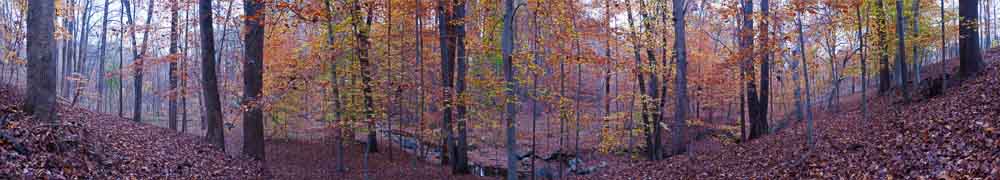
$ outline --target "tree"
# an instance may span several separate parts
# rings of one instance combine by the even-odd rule
[[[891,75],[889,71],[889,56],[888,52],[887,29],[888,26],[887,21],[888,16],[884,1],[882,0],[878,0],[876,3],[878,4],[877,11],[877,26],[878,40],[877,42],[879,47],[880,63],[879,72],[880,76],[879,87],[878,91],[883,94],[888,92],[890,88],[892,79]]]
[[[983,70],[985,65],[982,59],[980,43],[980,36],[978,28],[979,4],[979,0],[959,0],[959,14],[961,17],[959,28],[960,63],[958,76],[962,78],[968,78]]]
[[[798,7],[800,8],[797,12],[796,19],[796,23],[798,30],[798,47],[802,64],[805,83],[805,107],[803,108],[806,112],[807,130],[807,144],[811,149],[813,142],[813,117],[811,107],[810,85],[808,69],[808,64],[806,53],[804,35],[803,25],[802,21],[803,11],[804,7]]]
[[[201,36],[201,57],[202,61],[201,76],[201,82],[204,99],[203,106],[203,113],[205,113],[205,120],[207,123],[206,140],[210,143],[221,149],[225,150],[225,143],[222,118],[221,105],[219,98],[219,92],[215,69],[215,55],[212,10],[212,0],[199,0],[199,17]]]
[[[866,47],[864,35],[863,28],[867,23],[867,13],[862,17],[862,4],[859,3],[856,9],[858,24],[857,34],[859,43],[860,56],[859,60],[861,65],[861,79],[862,92],[861,96],[862,100],[862,116],[864,120],[868,121],[868,108],[867,89],[868,81],[867,62],[865,50]]]
[[[333,99],[334,122],[341,123],[343,126],[343,122],[341,118],[342,114],[340,92],[340,80],[337,71],[337,65],[338,63],[337,58],[331,55],[330,62],[330,69],[333,93],[332,97]],[[335,169],[339,172],[343,172],[346,170],[344,159],[344,135],[343,130],[346,128],[340,127],[336,130],[337,138],[337,155],[338,167]],[[332,52],[334,45],[336,41],[335,37],[335,23],[334,16],[329,16],[332,18],[327,21],[328,44],[330,47]],[[328,12],[329,10],[330,14],[335,14],[335,10],[331,4],[331,0],[324,0]]]
[[[245,49],[244,51],[246,59],[243,66],[244,85],[243,102],[244,107],[243,114],[243,121],[244,125],[243,129],[244,141],[243,153],[255,159],[263,161],[265,157],[263,130],[263,114],[259,97],[262,97],[263,75],[263,64],[264,38],[265,30],[264,25],[265,15],[260,11],[264,8],[264,4],[259,0],[244,0],[244,8],[246,17],[244,19],[247,30],[245,34]]]
[[[56,61],[53,56],[55,47],[54,36],[55,28],[54,24],[55,6],[54,1],[46,1],[29,1],[28,5],[27,24],[27,50],[28,54],[27,75],[27,98],[24,109],[28,112],[36,116],[39,120],[51,123],[58,122],[56,96]]]
[[[896,66],[900,76],[901,89],[903,93],[905,100],[909,102],[910,94],[908,88],[908,77],[905,50],[906,52],[905,43],[905,17],[903,13],[903,4],[904,4],[902,0],[896,0],[896,12],[897,20],[896,24],[897,42]]]
[[[449,35],[451,48],[454,52],[453,60],[449,61],[457,63],[457,74],[455,78],[456,93],[458,98],[456,106],[456,122],[458,133],[458,138],[449,143],[454,144],[452,148],[453,156],[453,173],[458,174],[469,174],[468,155],[468,147],[466,123],[467,105],[465,98],[466,83],[467,63],[468,59],[466,55],[465,38],[466,31],[463,19],[466,17],[465,2],[460,0],[456,0],[451,3],[451,9],[452,13],[448,23]]]
[[[762,57],[763,59],[760,65],[760,90],[757,98],[759,102],[755,105],[757,108],[757,115],[751,124],[752,128],[751,132],[751,136],[765,134],[769,131],[768,124],[768,114],[770,94],[770,70],[771,58],[773,54],[771,50],[770,37],[770,5],[769,0],[761,0],[760,5],[763,16],[760,34],[762,40],[761,44],[763,44],[763,53]]]
[[[439,42],[441,49],[441,77],[443,97],[442,124],[441,128],[442,132],[442,154],[441,158],[442,164],[450,164],[453,155],[451,151],[454,151],[452,120],[453,113],[452,91],[454,84],[454,67],[456,52],[456,46],[453,44],[458,42],[453,40],[455,35],[452,31],[452,25],[448,24],[453,20],[453,10],[448,10],[448,5],[453,1],[447,0],[438,0],[437,7],[437,14],[439,37]]]
[[[143,41],[141,49],[136,55],[135,62],[135,73],[134,102],[135,104],[133,108],[133,121],[137,122],[141,122],[142,115],[143,111],[142,112],[143,102],[142,104],[143,68],[144,58],[146,58],[146,54],[148,51],[149,33],[151,30],[151,28],[147,27],[143,34]],[[155,0],[150,0],[146,18],[145,23],[146,26],[152,26],[151,20],[153,19],[154,11]],[[133,40],[135,40],[134,33],[133,31]],[[128,0],[123,0],[126,2]]]
[[[170,35],[170,43],[169,52],[172,58],[170,60],[168,70],[169,82],[170,88],[168,100],[169,101],[168,110],[168,122],[169,126],[172,130],[177,131],[177,113],[178,111],[177,106],[178,100],[175,91],[177,90],[178,80],[178,71],[177,58],[174,58],[178,52],[178,40],[179,36],[178,21],[178,17],[179,1],[175,0],[172,0],[170,7],[171,18]]]
[[[102,23],[101,40],[99,49],[99,60],[97,78],[97,89],[101,94],[105,94],[106,91],[105,86],[105,61],[107,38],[107,34],[109,18],[109,12],[110,0],[105,0],[102,17]],[[98,101],[99,106],[99,110],[108,112],[110,108],[110,103],[108,103],[108,106],[104,106],[105,104],[105,98],[102,96]]]
[[[518,175],[516,171],[519,160],[517,153],[515,118],[517,113],[516,108],[515,93],[516,83],[514,77],[513,65],[514,31],[513,25],[516,13],[516,8],[513,0],[504,0],[504,12],[502,38],[502,59],[505,84],[505,92],[506,98],[504,102],[506,111],[505,119],[506,135],[507,167],[507,180],[516,180]]]
[[[642,47],[634,30],[633,30],[630,37],[634,47],[633,52],[636,66],[634,70],[636,75],[637,83],[640,88],[636,88],[640,95],[640,115],[646,129],[645,132],[646,133],[648,160],[658,160],[657,151],[658,153],[660,147],[655,145],[653,134],[651,130],[656,127],[654,123],[649,121],[651,121],[649,113],[649,101],[646,96],[646,87],[645,76],[642,68],[644,65],[641,59],[641,51]],[[627,19],[630,29],[634,27],[633,22],[633,18],[631,5],[631,1],[626,0]],[[654,95],[658,93],[650,93]],[[651,88],[654,90],[657,88]]]
[[[674,49],[675,57],[677,61],[676,68],[677,73],[675,82],[676,106],[674,116],[675,119],[673,124],[674,132],[672,154],[681,154],[687,151],[687,143],[685,138],[686,128],[686,115],[688,99],[687,94],[687,68],[686,25],[685,19],[687,8],[686,0],[673,0],[674,34],[675,34]]]

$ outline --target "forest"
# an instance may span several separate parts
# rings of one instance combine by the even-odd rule
[[[1,0],[0,5],[0,179],[584,179],[990,179],[1000,177],[1000,57],[999,0],[650,0]]]

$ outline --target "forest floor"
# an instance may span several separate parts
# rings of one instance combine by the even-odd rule
[[[961,179],[996,177],[1000,174],[1000,114],[1000,64],[997,60],[1000,52],[995,49],[987,53],[987,69],[976,77],[966,80],[957,86],[952,85],[942,95],[925,98],[926,89],[913,90],[913,101],[905,102],[897,90],[884,96],[870,91],[869,118],[863,118],[860,98],[853,96],[845,99],[840,111],[828,117],[816,117],[813,131],[815,142],[811,147],[807,145],[807,122],[796,122],[786,129],[746,143],[722,145],[711,151],[695,151],[654,162],[633,163],[617,166],[590,176],[577,176],[578,179],[817,179],[845,178],[850,179],[924,179],[928,178]],[[940,77],[940,65],[925,68],[922,76],[928,80]],[[954,59],[948,62],[948,69],[956,70],[958,62]]]
[[[24,100],[23,92],[10,86],[0,86],[0,179],[175,179],[262,179],[268,176],[267,171],[263,171],[261,164],[241,156],[228,155],[217,150],[197,136],[179,133],[162,128],[133,122],[122,118],[69,106],[65,102],[61,102],[59,112],[60,122],[52,124],[35,120],[33,116],[27,116],[20,106]]]

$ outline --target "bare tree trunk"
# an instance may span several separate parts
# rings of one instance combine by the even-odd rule
[[[212,0],[199,0],[199,17],[201,36],[201,40],[202,78],[201,82],[203,91],[203,100],[205,120],[207,124],[206,140],[221,149],[225,150],[225,143],[222,118],[221,105],[219,98],[219,92],[216,74],[214,55],[215,54],[212,15]]]
[[[674,26],[675,40],[674,44],[677,70],[675,91],[677,100],[674,117],[675,118],[673,126],[675,130],[673,140],[673,147],[672,154],[681,154],[687,152],[686,127],[686,113],[687,107],[685,106],[688,102],[687,91],[687,68],[686,25],[685,19],[687,8],[686,0],[673,0],[673,15],[675,21]]]
[[[447,11],[449,2],[452,1],[438,0],[437,9],[439,36],[439,42],[441,49],[441,72],[443,88],[443,99],[442,124],[441,128],[442,132],[442,138],[441,164],[450,164],[454,149],[453,136],[453,128],[452,121],[453,117],[452,109],[453,99],[452,91],[454,84],[455,45],[453,40],[452,25],[449,25],[452,19],[452,15],[453,11]]]
[[[897,70],[899,70],[901,89],[903,93],[905,101],[909,101],[910,97],[910,93],[908,87],[909,82],[908,76],[905,51],[906,51],[905,44],[905,17],[903,14],[903,0],[896,0],[896,10],[897,16],[896,31],[898,40],[897,41],[897,49],[896,60]]]
[[[867,66],[867,62],[865,49],[866,47],[864,34],[863,27],[867,25],[867,13],[865,14],[866,16],[862,16],[861,9],[859,5],[856,10],[857,10],[858,23],[858,35],[860,55],[860,61],[862,74],[861,75],[862,80],[861,87],[862,95],[861,93],[862,101],[862,112],[863,120],[868,121],[868,110],[867,87],[868,83],[867,79],[868,77]]]
[[[514,34],[513,24],[516,17],[516,10],[514,0],[504,0],[504,13],[502,37],[502,52],[504,77],[506,82],[506,90],[505,88],[506,100],[504,101],[506,108],[506,115],[505,119],[506,133],[507,165],[507,180],[514,180],[518,179],[517,168],[519,158],[517,154],[516,133],[516,105],[513,101],[515,94],[516,83],[514,77],[513,62]]]
[[[105,84],[105,61],[106,55],[107,33],[107,25],[109,21],[108,16],[109,12],[110,0],[106,0],[103,9],[102,20],[102,24],[101,41],[100,43],[98,72],[96,77],[98,93],[103,95],[106,91]],[[103,106],[106,98],[102,95],[98,100],[97,104],[99,104],[99,111],[106,112],[109,110],[109,106]]]
[[[920,73],[920,69],[922,65],[921,60],[921,54],[922,56],[921,49],[917,45],[913,45],[912,56],[914,67],[913,65],[914,86],[919,86],[921,80]],[[912,27],[914,35],[919,35],[919,29],[920,15],[919,11],[920,7],[920,1],[913,1],[913,22]],[[989,24],[987,24],[987,28],[990,28]],[[918,89],[920,88],[915,88]]]
[[[979,0],[959,0],[959,14],[962,18],[962,21],[959,26],[960,32],[959,40],[960,48],[960,66],[958,75],[963,78],[967,78],[972,76],[983,70],[985,65],[983,62],[981,49],[978,45],[980,40],[979,31],[974,23],[978,22],[979,17],[978,8]]]
[[[764,16],[762,21],[761,28],[762,44],[764,45],[762,60],[760,67],[760,91],[757,99],[759,100],[755,106],[759,107],[755,123],[753,123],[755,130],[761,134],[767,134],[769,129],[768,123],[768,119],[770,92],[770,70],[772,53],[770,45],[770,22],[771,18],[769,12],[769,0],[761,0],[761,10]]]
[[[245,25],[247,29],[245,36],[245,59],[243,67],[244,83],[243,104],[247,109],[243,111],[243,131],[244,138],[243,149],[243,153],[257,160],[264,161],[265,157],[263,130],[263,114],[259,97],[263,96],[262,92],[263,82],[263,71],[264,61],[263,56],[265,27],[264,29],[265,15],[261,10],[265,8],[263,3],[257,0],[244,0]]]
[[[451,23],[454,31],[453,36],[455,43],[454,49],[456,52],[457,70],[456,81],[457,95],[460,99],[456,106],[456,115],[458,135],[456,144],[453,152],[455,161],[453,169],[453,174],[469,174],[468,153],[468,147],[466,123],[467,123],[466,112],[467,111],[466,102],[461,100],[465,96],[466,82],[465,82],[467,67],[467,63],[468,59],[466,55],[466,51],[464,39],[466,31],[464,23]],[[457,3],[453,4],[454,18],[460,20],[465,18],[466,14],[465,1],[457,1]]]
[[[800,56],[802,59],[803,72],[805,80],[805,108],[802,109],[806,111],[807,127],[807,144],[811,149],[813,142],[813,119],[811,107],[810,94],[811,89],[810,88],[808,68],[808,62],[804,47],[805,47],[804,34],[803,26],[801,16],[803,15],[799,11],[796,17],[799,35],[798,39],[799,43],[798,45]]]
[[[417,89],[418,93],[417,98],[418,103],[417,120],[417,131],[414,132],[418,142],[422,142],[423,123],[424,105],[424,70],[422,54],[423,44],[422,38],[423,34],[422,31],[423,27],[422,18],[422,8],[423,10],[422,0],[416,0],[415,24],[416,48],[416,61],[418,72],[418,85]],[[416,162],[418,158],[423,158],[422,143],[417,143],[416,156],[411,163],[412,167],[416,167]]]
[[[35,115],[39,120],[51,123],[58,122],[56,96],[56,81],[57,72],[56,61],[53,56],[55,47],[54,36],[55,28],[54,23],[55,9],[55,5],[54,1],[33,1],[28,3],[27,24],[27,50],[28,54],[27,75],[27,98],[24,109],[28,112]]]
[[[177,89],[178,80],[177,63],[177,59],[171,59],[169,63],[169,81],[170,87],[168,99],[169,103],[168,108],[168,122],[169,126],[172,130],[177,131],[177,97],[175,92]],[[170,46],[169,50],[170,56],[176,57],[178,50],[178,40],[179,36],[178,31],[178,14],[179,2],[176,0],[172,0],[170,7],[171,16],[170,39]]]

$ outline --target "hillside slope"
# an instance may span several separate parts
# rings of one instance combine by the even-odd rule
[[[896,95],[874,96],[871,102],[871,115],[869,121],[863,118],[858,104],[845,104],[846,108],[838,115],[824,119],[816,119],[815,129],[816,145],[810,150],[806,147],[805,123],[797,123],[784,131],[746,143],[728,146],[712,153],[694,153],[676,156],[658,162],[647,162],[615,167],[592,176],[576,177],[582,179],[782,179],[827,178],[866,179],[903,178],[908,179],[924,177],[966,179],[976,177],[1000,177],[1000,127],[1000,64],[992,62],[984,73],[963,83],[960,87],[952,87],[941,96],[903,104]]]
[[[243,157],[232,157],[203,142],[199,137],[171,131],[167,129],[132,122],[125,119],[62,105],[59,111],[61,122],[57,124],[50,124],[36,121],[30,116],[26,116],[19,107],[24,98],[18,90],[8,86],[0,86],[0,179],[201,179],[263,179],[267,176],[260,164]]]

